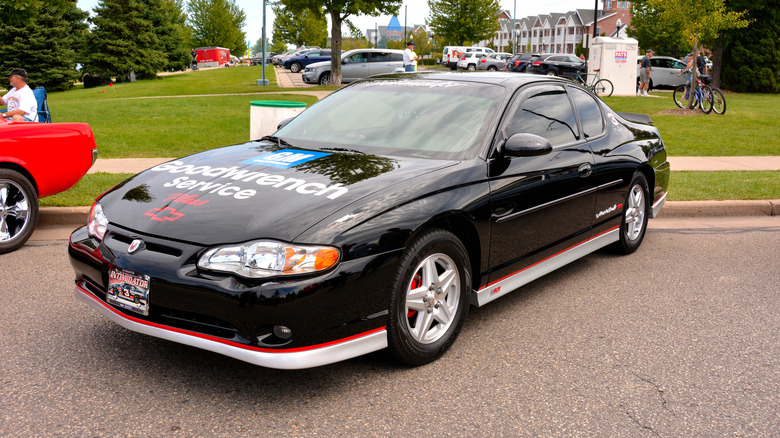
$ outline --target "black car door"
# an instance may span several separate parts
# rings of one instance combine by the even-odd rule
[[[491,235],[489,284],[499,281],[587,239],[594,211],[595,189],[590,177],[594,159],[591,151],[579,128],[570,99],[563,84],[534,85],[518,93],[501,123],[496,149],[503,139],[517,133],[531,133],[545,138],[553,145],[552,152],[538,156],[522,157],[508,157],[496,151],[489,162],[489,179],[491,190]]]

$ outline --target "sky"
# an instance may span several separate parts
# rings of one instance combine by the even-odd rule
[[[593,9],[595,0],[553,0],[549,1],[513,0],[499,0],[502,8],[508,10],[517,18],[533,15],[555,12],[563,13],[576,9]],[[244,30],[251,45],[262,37],[262,27],[263,15],[262,0],[236,0],[236,4],[246,12],[246,23]],[[411,26],[417,24],[424,24],[429,12],[427,0],[405,0],[397,16],[400,24],[404,25],[404,11],[406,11],[406,25]],[[390,22],[391,16],[387,15],[378,17],[362,16],[348,18],[364,32],[368,29],[377,26],[385,26]],[[274,15],[269,5],[266,11],[266,37],[271,40]],[[90,11],[97,4],[99,0],[77,0],[77,6],[82,9]],[[601,0],[598,7],[602,7]]]

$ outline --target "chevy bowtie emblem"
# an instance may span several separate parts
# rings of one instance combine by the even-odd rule
[[[131,243],[128,249],[128,253],[132,254],[133,253],[139,249],[143,243],[143,241],[139,239],[134,239]]]

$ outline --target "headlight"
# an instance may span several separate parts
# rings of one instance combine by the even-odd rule
[[[103,240],[104,237],[107,230],[108,220],[104,213],[101,205],[97,202],[95,202],[90,211],[87,224],[88,226],[88,231],[90,235],[99,239],[99,240]]]
[[[283,275],[290,275],[311,273],[326,270],[332,267],[339,261],[340,251],[336,248],[324,246],[295,245],[272,241],[263,241],[246,242],[240,245],[226,246],[213,248],[205,252],[198,260],[198,267],[207,270],[226,272],[249,278],[262,278]]]

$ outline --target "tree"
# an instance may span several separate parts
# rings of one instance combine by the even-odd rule
[[[75,0],[54,0],[37,4],[26,10],[27,16],[23,25],[0,23],[0,32],[8,43],[0,46],[0,57],[3,73],[14,67],[21,67],[28,70],[30,87],[44,86],[50,91],[64,90],[72,86],[79,78],[79,74],[76,70],[76,49],[81,37],[86,31],[88,14],[77,8]],[[3,76],[6,86],[8,81]]]
[[[187,17],[184,11],[183,0],[161,0],[159,4],[150,4],[149,13],[159,40],[159,47],[167,57],[163,70],[170,71],[186,70],[191,61],[191,55],[190,31],[186,24]]]
[[[780,65],[780,11],[777,0],[729,0],[728,7],[734,10],[749,9],[748,16],[753,20],[749,28],[742,30],[731,30],[723,32],[718,45],[713,47],[714,69],[713,79],[718,77],[719,68],[723,68],[721,77],[723,87],[733,91],[746,92],[761,92],[776,93],[780,92],[780,69],[776,66]]]
[[[246,36],[243,30],[246,18],[245,12],[236,4],[235,0],[191,0],[187,3],[188,21],[192,29],[193,45],[207,47],[215,46],[228,48],[232,53],[241,54],[245,53],[247,49],[246,42]]]
[[[327,44],[327,21],[323,11],[321,9],[318,13],[314,13],[308,10],[304,10],[300,13],[296,14],[281,5],[278,4],[271,7],[275,15],[273,27],[273,41],[279,41],[299,47],[308,45],[313,46],[325,47]]]
[[[317,13],[323,10],[323,4],[325,13],[329,14],[331,21],[331,49],[333,53],[340,53],[342,46],[342,24],[349,16],[358,15],[395,15],[402,4],[402,0],[280,0],[283,5],[292,12],[298,14],[306,10]],[[340,56],[332,56],[331,61],[331,85],[341,86],[341,69]]]
[[[489,39],[501,28],[497,18],[500,8],[498,0],[427,0],[430,11],[430,18],[425,21],[433,31],[451,45],[463,45],[468,42],[480,41]]]
[[[415,53],[419,56],[427,56],[432,54],[433,46],[426,30],[421,27],[419,27],[415,32],[411,34],[410,38],[415,44]]]
[[[119,77],[132,79],[134,75],[140,78],[155,78],[157,72],[163,69],[168,61],[167,55],[160,46],[160,41],[156,32],[154,18],[155,13],[149,10],[155,0],[101,0],[93,10],[94,15],[90,20],[94,26],[85,41],[84,54],[84,69],[86,73],[108,78]]]
[[[700,41],[714,41],[722,30],[743,28],[747,26],[749,22],[743,18],[747,12],[726,11],[724,0],[648,0],[650,7],[658,10],[660,19],[670,26],[675,26],[679,28],[683,39],[682,43],[689,43],[693,48],[694,57],[698,55]],[[694,93],[690,93],[689,108],[693,108],[694,98]],[[697,75],[696,61],[692,70],[694,83]]]
[[[630,26],[627,30],[627,35],[638,40],[641,48],[646,49],[652,49],[658,53],[679,58],[690,52],[691,46],[686,43],[679,26],[670,26],[660,18],[660,10],[653,8],[647,0],[638,0],[631,3],[631,11],[633,15]]]

